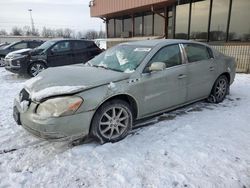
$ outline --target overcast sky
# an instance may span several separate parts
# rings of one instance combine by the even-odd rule
[[[102,28],[103,31],[106,28],[101,19],[97,18],[90,18],[90,10],[88,6],[89,0],[0,0],[0,30],[3,29],[7,30],[9,32],[13,26],[17,26],[22,27],[26,25],[30,26],[31,24],[30,17],[28,9],[32,9],[32,13],[35,25],[35,27],[41,30],[44,26],[55,29],[58,28],[70,28],[76,31],[85,31],[91,29],[98,30],[98,31]]]

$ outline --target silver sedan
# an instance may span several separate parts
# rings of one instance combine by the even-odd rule
[[[133,127],[135,121],[141,119],[166,112],[203,99],[216,103],[222,102],[229,90],[229,86],[234,82],[236,64],[234,59],[218,52],[205,44],[201,43],[183,40],[148,40],[121,44],[107,50],[94,58],[84,65],[67,66],[47,69],[34,78],[28,81],[15,100],[14,107],[14,117],[17,123],[21,125],[30,132],[39,137],[47,139],[70,139],[72,140],[89,136],[96,138],[101,142],[115,142],[124,138]]]

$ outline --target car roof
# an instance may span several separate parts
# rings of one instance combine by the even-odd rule
[[[172,39],[155,39],[151,40],[144,40],[132,42],[124,43],[121,44],[125,45],[123,44],[130,45],[141,46],[154,47],[160,45],[179,44],[177,43],[189,43],[205,45],[207,46],[206,44],[190,40],[186,40]]]
[[[73,39],[67,38],[69,39],[52,39],[49,41],[56,41],[54,42],[65,41],[80,41],[89,42],[93,42],[93,41],[85,39]]]

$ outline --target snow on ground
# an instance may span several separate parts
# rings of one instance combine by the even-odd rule
[[[70,148],[66,142],[56,142],[52,143],[35,138],[15,123],[12,117],[12,105],[14,97],[22,87],[26,79],[7,72],[0,67],[0,94],[1,98],[0,105],[0,187],[105,187],[109,188],[126,187],[203,187],[250,188],[250,182],[250,75],[238,74],[232,87],[230,96],[221,104],[209,104],[202,101],[144,122],[147,126],[136,129],[125,139],[117,143],[100,145],[94,142]]]

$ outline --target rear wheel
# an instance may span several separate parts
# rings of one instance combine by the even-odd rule
[[[29,68],[28,67],[28,72],[31,77],[35,77],[37,75],[45,69],[46,69],[46,67],[44,63],[36,62],[38,63],[35,63],[31,64]]]
[[[211,93],[208,100],[211,102],[218,103],[222,102],[225,98],[228,93],[229,89],[229,83],[228,78],[224,75],[222,75],[216,80]]]
[[[131,130],[132,126],[133,119],[131,107],[130,108],[129,104],[121,100],[113,100],[105,103],[99,108],[94,116],[92,123],[92,128],[91,132],[93,136],[99,139],[101,143],[110,142],[115,142],[120,140],[126,137],[129,131]]]

